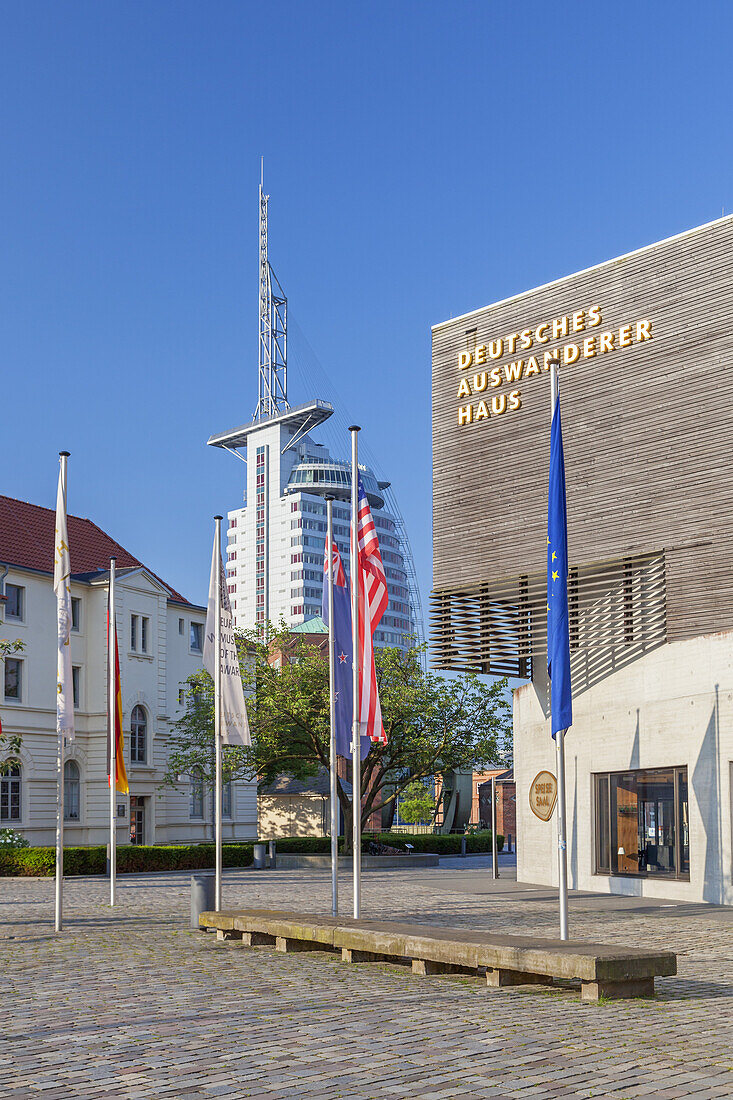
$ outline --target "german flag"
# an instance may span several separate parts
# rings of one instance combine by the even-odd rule
[[[124,743],[122,723],[121,681],[116,624],[115,625],[115,738],[116,790],[125,794],[130,793],[124,760]],[[108,781],[111,786],[110,761],[110,732],[108,727],[107,750],[107,763]],[[109,614],[108,612],[107,625],[108,645],[109,643]]]

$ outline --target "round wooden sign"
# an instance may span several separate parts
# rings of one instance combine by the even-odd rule
[[[543,821],[548,821],[552,815],[557,798],[557,779],[551,772],[542,771],[537,774],[530,787],[529,796],[530,806],[534,814]]]

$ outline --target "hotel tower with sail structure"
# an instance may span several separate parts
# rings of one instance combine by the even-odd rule
[[[351,477],[351,462],[331,456],[327,446],[314,440],[311,434],[335,412],[332,403],[317,398],[296,406],[289,405],[287,389],[287,299],[268,259],[268,198],[260,182],[258,399],[252,422],[212,435],[207,443],[236,455],[247,465],[243,503],[228,512],[227,582],[236,628],[245,629],[282,620],[296,630],[320,616],[322,594],[327,495],[334,495],[334,535],[348,572]],[[374,638],[376,646],[405,646],[411,636],[423,637],[419,590],[403,521],[388,481],[380,480],[368,466],[359,467],[376,525],[389,589],[389,604]]]

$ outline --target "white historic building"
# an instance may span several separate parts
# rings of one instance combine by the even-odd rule
[[[67,517],[72,569],[73,630],[71,636],[76,737],[65,753],[65,845],[105,844],[108,838],[109,794],[107,775],[107,691],[106,622],[110,556],[117,557],[116,600],[126,767],[131,794],[117,796],[119,843],[173,843],[201,841],[212,837],[212,797],[197,778],[181,777],[178,789],[159,788],[166,766],[171,726],[185,711],[185,680],[202,666],[205,609],[188,602],[89,520]],[[54,844],[56,812],[56,601],[53,584],[54,511],[0,496],[0,636],[23,641],[23,650],[5,660],[0,711],[4,734],[20,734],[23,743],[13,773],[0,778],[0,826],[14,828],[35,845]],[[237,782],[224,789],[224,839],[249,839],[257,836],[256,783]]]

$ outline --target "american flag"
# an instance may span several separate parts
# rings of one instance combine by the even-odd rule
[[[370,737],[372,742],[386,744],[387,739],[383,727],[374,660],[373,645],[373,635],[387,607],[389,598],[384,568],[381,557],[376,529],[360,475],[358,481],[358,569],[359,591],[359,652],[361,657],[360,678],[360,732]]]

